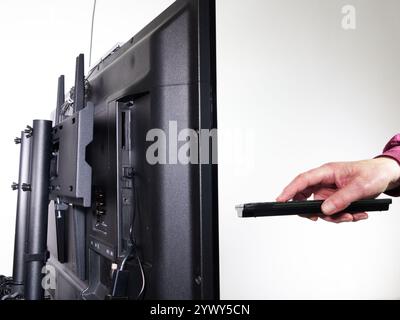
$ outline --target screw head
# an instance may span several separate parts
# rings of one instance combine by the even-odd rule
[[[14,139],[15,144],[18,144],[16,145],[21,144],[22,140],[22,139],[18,137]]]
[[[15,191],[19,189],[19,184],[14,182],[11,187],[13,191]]]
[[[203,277],[199,276],[195,278],[195,282],[197,285],[201,285],[202,283],[202,278]]]

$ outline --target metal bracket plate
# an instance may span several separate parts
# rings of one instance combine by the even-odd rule
[[[91,207],[92,179],[92,169],[86,160],[86,153],[88,145],[93,141],[94,113],[94,104],[88,103],[86,107],[53,128],[53,165],[51,181],[51,189],[50,198],[55,201],[58,197],[63,202],[85,207]]]

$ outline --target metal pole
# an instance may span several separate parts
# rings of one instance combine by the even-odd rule
[[[49,192],[50,166],[52,146],[51,137],[52,125],[52,121],[35,120],[33,127],[31,182],[31,189],[30,212],[28,230],[28,234],[27,253],[25,257],[26,261],[25,296],[26,300],[40,300],[44,298],[44,290],[41,283],[43,277],[42,270],[46,262],[47,248],[48,207],[49,201]]]
[[[25,263],[25,252],[27,240],[27,224],[29,216],[30,193],[22,191],[22,184],[26,185],[31,183],[30,177],[31,163],[31,140],[23,131],[20,140],[19,140],[21,144],[19,170],[19,175],[17,207],[15,237],[14,250],[13,273],[13,280],[14,284],[13,289],[13,293],[18,293],[22,295],[24,291]]]

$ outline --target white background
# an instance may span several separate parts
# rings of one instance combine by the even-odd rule
[[[340,0],[217,0],[218,84],[220,143],[220,214],[221,298],[226,299],[393,299],[400,298],[400,226],[399,201],[395,201],[389,214],[372,214],[370,220],[355,224],[333,225],[322,222],[314,223],[296,217],[248,220],[236,219],[235,204],[257,201],[273,201],[287,183],[300,172],[330,161],[367,159],[379,154],[387,141],[400,130],[400,60],[400,3],[395,0],[354,0],[345,2]],[[67,74],[67,87],[72,86],[75,58],[80,52],[88,54],[92,1],[62,0],[41,1],[1,0],[0,5],[0,85],[2,116],[0,131],[1,160],[0,173],[0,191],[2,208],[0,218],[0,274],[11,274],[16,193],[10,192],[10,184],[18,178],[18,149],[11,140],[34,118],[47,118],[55,106],[57,78],[61,73]],[[99,0],[95,32],[93,61],[97,60],[116,43],[126,41],[173,1]],[[350,3],[357,8],[357,30],[346,31],[341,28],[341,7]]]

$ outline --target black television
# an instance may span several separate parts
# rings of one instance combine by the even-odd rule
[[[19,287],[18,292],[30,300],[43,299],[45,291],[51,299],[62,300],[142,299],[149,300],[219,300],[218,191],[215,135],[202,136],[202,131],[215,132],[217,127],[216,74],[215,0],[178,0],[125,44],[113,50],[85,75],[83,54],[77,58],[76,83],[65,100],[64,77],[60,77],[58,99],[54,123],[35,121],[34,126],[22,134],[22,150],[31,150],[34,165],[20,164],[20,168],[31,168],[31,182],[12,186],[22,195],[31,192],[29,197],[19,197],[14,268],[14,281]],[[189,131],[198,141],[193,144],[190,135],[182,140],[169,136],[165,148],[152,148],[161,138],[151,134],[155,130],[171,134],[171,125],[174,133]],[[154,150],[153,157],[167,161],[149,161],[149,150]],[[199,161],[180,162],[178,155]],[[47,276],[55,277],[53,282],[47,282]],[[179,149],[189,144],[194,148]],[[47,209],[47,193],[51,203]],[[49,256],[44,253],[46,242]],[[33,138],[28,148],[27,140]],[[47,268],[39,274],[43,265]]]

